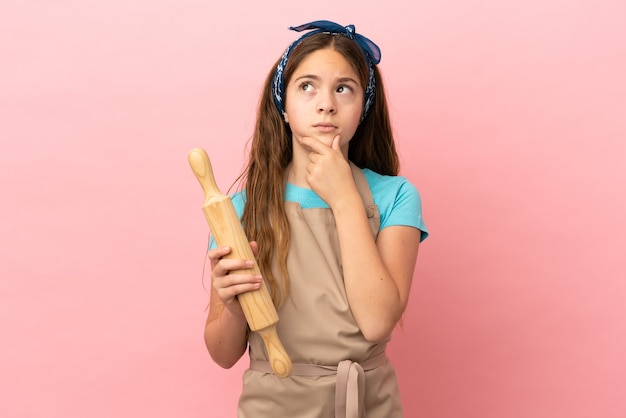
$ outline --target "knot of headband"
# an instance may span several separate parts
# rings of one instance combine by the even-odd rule
[[[273,93],[275,105],[281,114],[285,113],[283,104],[285,90],[284,79],[284,70],[293,49],[304,39],[312,35],[319,33],[339,34],[346,36],[356,42],[363,53],[368,65],[369,75],[368,84],[365,89],[363,114],[361,120],[365,117],[374,100],[375,94],[375,79],[373,66],[378,64],[381,59],[381,52],[379,47],[373,42],[364,36],[356,33],[354,25],[349,25],[345,27],[333,22],[324,20],[320,20],[301,25],[296,27],[290,27],[289,29],[299,32],[312,29],[314,30],[305,34],[288,46],[281,58],[276,69],[273,80]]]

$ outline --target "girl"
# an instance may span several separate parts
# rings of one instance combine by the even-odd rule
[[[212,287],[209,313],[205,330],[205,341],[214,362],[228,369],[249,349],[250,367],[243,376],[243,389],[239,403],[239,417],[268,418],[347,417],[390,418],[403,416],[394,368],[385,355],[386,346],[407,305],[419,244],[428,234],[421,215],[421,201],[416,188],[404,178],[397,176],[399,168],[382,81],[378,68],[380,50],[372,41],[356,33],[353,24],[346,27],[327,21],[317,21],[290,29],[297,31],[312,30],[290,45],[268,75],[261,98],[245,178],[245,190],[232,197],[264,277],[237,272],[251,267],[253,260],[223,259],[230,251],[229,247],[210,249]],[[291,377],[280,379],[271,372],[260,335],[250,331],[236,296],[258,288],[265,278],[280,316],[277,332],[294,365]]]

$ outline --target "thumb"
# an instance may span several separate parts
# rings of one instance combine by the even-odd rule
[[[339,134],[334,137],[332,142],[331,145],[331,149],[338,151],[341,151],[340,147],[341,139],[341,134],[340,136]]]
[[[255,257],[258,255],[258,243],[255,241],[250,241],[250,246],[253,253]]]

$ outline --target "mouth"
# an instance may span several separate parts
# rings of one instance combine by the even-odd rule
[[[319,123],[312,126],[320,132],[331,132],[337,129],[338,128],[334,125],[330,123]]]

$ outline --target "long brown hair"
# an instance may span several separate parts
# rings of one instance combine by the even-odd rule
[[[278,61],[267,76],[259,103],[256,124],[250,147],[248,164],[240,178],[245,178],[244,184],[246,199],[242,220],[248,239],[257,241],[259,249],[256,259],[263,275],[269,286],[274,303],[277,307],[283,303],[289,291],[289,281],[286,262],[290,241],[290,231],[284,205],[284,196],[286,181],[286,170],[292,159],[293,153],[291,131],[274,104],[272,88],[273,78]],[[378,68],[374,66],[376,86],[374,103],[361,123],[349,144],[348,159],[361,168],[368,168],[383,175],[398,175],[399,161],[395,147],[382,79]],[[285,86],[301,61],[313,52],[326,48],[331,48],[342,54],[359,75],[361,86],[367,86],[369,74],[368,65],[358,45],[346,36],[321,33],[304,38],[292,52],[284,71]],[[278,271],[271,269],[275,265]]]

